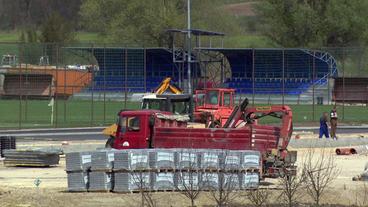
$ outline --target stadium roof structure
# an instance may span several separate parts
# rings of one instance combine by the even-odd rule
[[[233,77],[250,77],[252,72],[253,66],[257,76],[263,76],[270,75],[271,77],[279,77],[282,72],[283,68],[286,73],[292,73],[296,74],[296,78],[304,78],[310,76],[313,72],[313,61],[314,63],[315,75],[317,78],[323,74],[329,74],[332,76],[336,77],[338,72],[337,68],[337,64],[333,56],[331,56],[328,52],[320,51],[316,51],[300,48],[284,48],[286,49],[278,48],[227,48],[199,47],[193,49],[196,50],[218,52],[224,55],[230,64]]]

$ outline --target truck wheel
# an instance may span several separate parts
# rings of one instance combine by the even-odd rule
[[[108,140],[106,141],[105,148],[113,148],[115,137],[111,136],[110,136]]]

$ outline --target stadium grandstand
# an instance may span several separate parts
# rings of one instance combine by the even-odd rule
[[[213,52],[220,53],[230,66],[230,75],[223,79],[221,86],[226,87],[235,88],[238,93],[248,94],[252,93],[259,94],[278,94],[299,95],[304,93],[313,85],[322,86],[327,84],[328,78],[337,77],[337,65],[335,60],[329,53],[321,51],[313,51],[305,49],[250,49],[246,48],[242,49],[208,48],[195,48],[193,52],[193,61],[192,65],[193,75],[193,80],[202,79],[205,75],[201,66],[199,56],[203,53]],[[178,63],[174,61],[172,50],[165,48],[104,48],[68,48],[75,50],[86,50],[91,52],[96,59],[100,70],[94,74],[94,84],[88,90],[99,91],[117,92],[128,86],[128,92],[146,92],[151,91],[166,77],[172,77],[175,82],[185,82],[187,77],[186,66],[184,63]]]

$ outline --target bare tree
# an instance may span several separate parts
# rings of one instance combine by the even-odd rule
[[[300,172],[299,174],[295,175],[288,175],[287,173],[279,178],[279,184],[280,184],[282,188],[281,197],[287,205],[287,206],[291,207],[294,206],[295,202],[301,198],[303,194],[300,191],[300,189],[303,185],[306,179],[306,177],[304,173]]]
[[[239,175],[238,171],[240,164],[240,154],[234,154],[227,150],[223,150],[219,153],[218,162],[218,167],[219,171],[217,171],[217,184],[216,186],[209,184],[203,183],[208,187],[210,191],[209,196],[216,201],[217,206],[228,206],[237,196],[237,192],[236,190],[240,189]],[[206,178],[207,182],[208,180],[211,184],[211,178]],[[207,176],[212,174],[206,173]]]
[[[178,185],[177,187],[180,193],[189,199],[190,199],[191,203],[191,206],[194,207],[195,205],[195,201],[198,197],[202,189],[201,188],[202,185],[200,184],[199,177],[198,173],[193,171],[189,171],[187,172],[179,172],[178,175],[179,176],[178,181]]]
[[[324,195],[325,191],[337,176],[340,173],[336,165],[333,153],[331,153],[324,149],[321,150],[320,153],[316,154],[313,149],[309,149],[306,156],[305,160],[303,162],[302,170],[306,177],[305,182],[305,188],[307,193],[314,201],[317,206],[319,206],[321,199]]]
[[[139,206],[143,207],[147,206],[148,207],[156,207],[157,205],[156,201],[153,198],[153,194],[151,191],[150,181],[149,174],[150,173],[146,172],[139,170],[141,171],[132,172],[131,175],[132,180],[139,190],[139,192],[141,195],[141,205]]]
[[[215,201],[218,207],[228,206],[237,196],[236,191],[236,189],[239,189],[239,181],[238,174],[232,173],[219,172],[218,175],[218,188],[216,188],[212,186],[209,187],[210,193],[210,195]]]
[[[197,155],[194,150],[191,150],[187,151],[183,151],[179,153],[180,161],[180,165],[181,171],[177,173],[178,177],[177,181],[177,185],[176,187],[179,192],[186,197],[191,200],[191,206],[194,207],[195,205],[195,201],[198,197],[201,192],[202,188],[202,186],[201,182],[199,178],[198,167],[198,159]]]
[[[257,207],[261,207],[266,205],[268,201],[270,196],[270,192],[266,189],[256,188],[258,189],[252,189],[247,191],[246,196],[251,203],[255,206]]]

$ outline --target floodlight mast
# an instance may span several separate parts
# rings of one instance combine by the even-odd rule
[[[190,2],[191,4],[190,0],[187,0],[187,38],[188,36],[187,45],[188,49],[187,54],[187,62],[188,66],[187,67],[188,85],[188,93],[191,94],[192,94],[191,77],[191,12],[190,7],[191,9]]]

